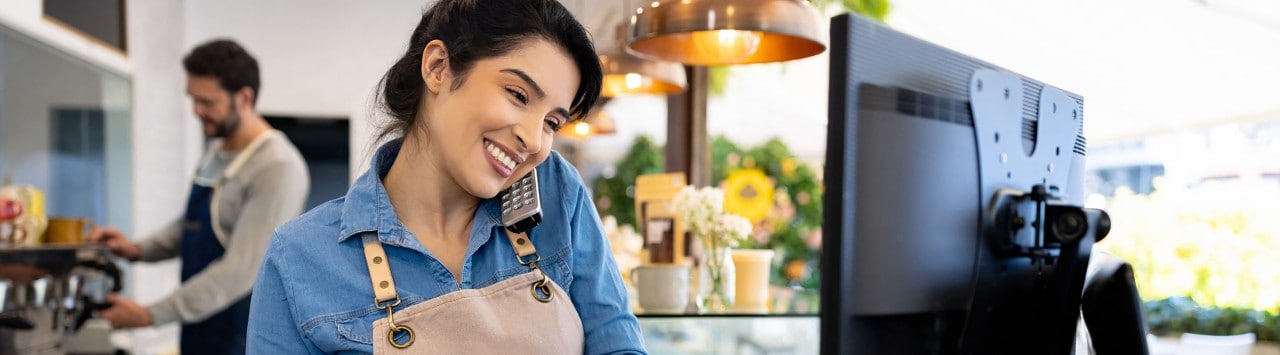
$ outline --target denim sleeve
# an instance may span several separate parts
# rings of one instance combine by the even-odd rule
[[[323,354],[323,352],[303,338],[293,307],[292,299],[289,295],[287,276],[279,266],[284,250],[279,233],[273,237],[253,288],[248,329],[247,354]]]
[[[646,354],[638,321],[630,309],[627,293],[603,230],[598,214],[585,188],[579,183],[576,184],[577,196],[570,223],[571,232],[573,236],[573,280],[569,292],[582,321],[585,334],[585,354]]]

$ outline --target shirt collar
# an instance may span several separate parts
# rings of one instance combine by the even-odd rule
[[[369,169],[353,183],[345,198],[342,212],[341,229],[337,242],[341,242],[353,236],[366,232],[376,231],[381,242],[391,244],[417,243],[416,239],[411,242],[406,240],[406,229],[398,219],[390,202],[382,180],[390,170],[401,149],[403,140],[397,139],[386,143],[379,147],[373,156]],[[473,221],[472,237],[486,230],[491,231],[500,224],[500,207],[497,197],[481,201]]]

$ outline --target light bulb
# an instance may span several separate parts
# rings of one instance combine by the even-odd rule
[[[643,84],[643,77],[636,73],[627,73],[625,76],[625,85],[628,90],[634,90],[640,88]]]
[[[724,63],[733,63],[752,56],[759,48],[762,33],[754,31],[728,30],[711,30],[709,31],[698,31],[691,34],[693,43],[700,56],[707,62]]]
[[[585,137],[590,133],[590,126],[588,123],[579,121],[581,122],[576,123],[574,128],[575,134]]]

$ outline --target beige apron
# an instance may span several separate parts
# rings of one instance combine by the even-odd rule
[[[382,245],[374,233],[363,235],[364,250],[375,294],[375,306],[388,312],[387,317],[373,321],[373,354],[497,354],[504,353],[541,354],[581,354],[584,348],[584,333],[580,319],[567,294],[537,266],[540,256],[525,234],[506,233],[521,264],[529,266],[531,271],[480,289],[460,290],[393,312],[394,307],[400,303]]]

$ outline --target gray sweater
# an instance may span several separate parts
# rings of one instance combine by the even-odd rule
[[[148,307],[154,323],[158,325],[176,321],[191,323],[203,320],[246,296],[251,290],[266,249],[276,227],[300,214],[308,194],[310,181],[306,163],[294,145],[279,131],[268,131],[269,135],[236,172],[216,189],[213,217],[219,241],[226,250],[223,256],[184,283],[172,294],[163,300]],[[142,261],[156,261],[178,257],[181,252],[183,219],[177,219],[160,231],[139,243]],[[212,141],[197,173],[197,180],[208,180],[220,176],[235,155],[220,151],[221,139]]]

